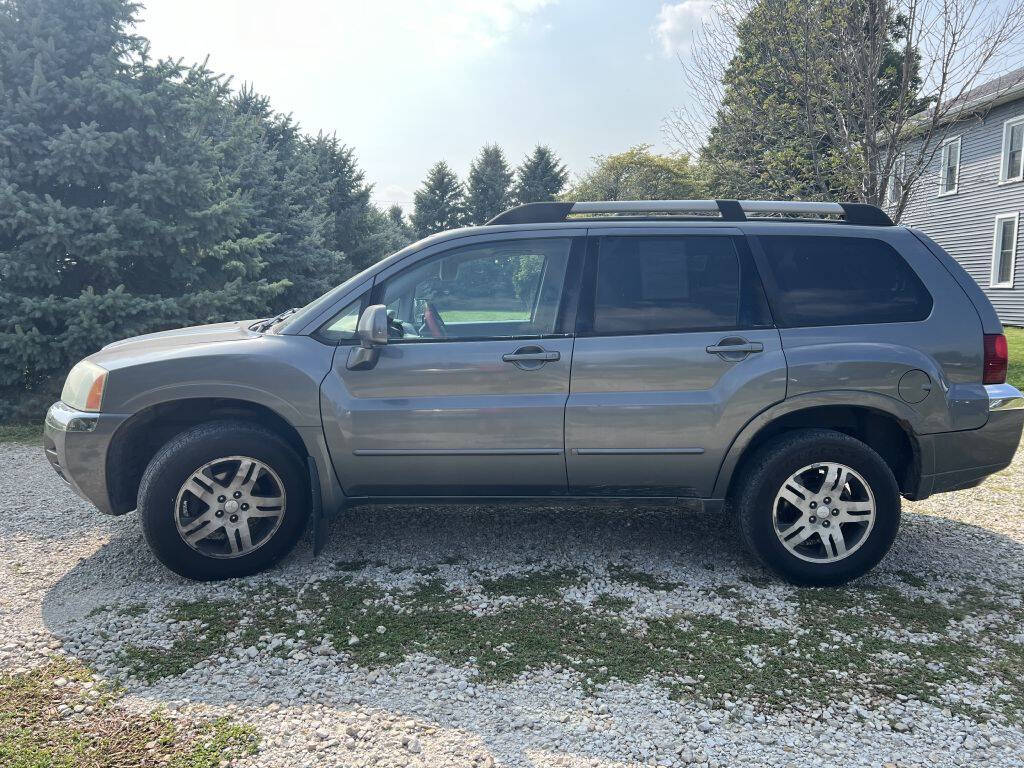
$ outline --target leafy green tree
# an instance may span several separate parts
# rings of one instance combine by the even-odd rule
[[[549,147],[542,145],[537,145],[531,154],[527,155],[516,170],[516,177],[513,193],[513,200],[515,204],[553,201],[562,193],[568,181],[568,170]]]
[[[629,200],[691,199],[703,197],[703,186],[696,168],[686,155],[658,155],[651,152],[650,145],[639,145],[622,153],[596,157],[596,167],[581,176],[563,197],[568,200]]]
[[[466,219],[466,207],[464,187],[453,170],[444,161],[440,161],[430,168],[422,187],[415,192],[414,199],[415,206],[411,221],[417,237],[423,237],[445,230],[463,226]]]
[[[496,143],[484,146],[471,165],[468,179],[467,216],[468,223],[478,225],[483,224],[511,206],[511,192],[513,174],[509,167],[502,149]]]

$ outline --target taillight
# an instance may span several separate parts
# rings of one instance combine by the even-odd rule
[[[1008,343],[1004,334],[984,334],[984,343],[983,384],[1005,384],[1008,364]]]

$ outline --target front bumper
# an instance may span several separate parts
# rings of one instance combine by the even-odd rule
[[[915,498],[924,498],[931,494],[967,488],[977,485],[986,477],[1007,467],[1016,453],[1024,427],[1024,394],[1009,384],[986,385],[989,415],[986,424],[979,429],[950,432],[922,436],[922,456],[930,459],[930,467],[923,467],[920,488]]]
[[[102,414],[82,412],[71,408],[62,402],[57,402],[50,407],[45,418],[43,441],[45,454],[57,474],[68,483],[77,494],[94,505],[103,513],[114,514],[108,493],[106,465],[109,444],[115,431],[128,416],[113,414]]]

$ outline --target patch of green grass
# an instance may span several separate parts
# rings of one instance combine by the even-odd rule
[[[530,320],[530,312],[526,310],[449,310],[442,312],[445,323],[500,322],[524,322]]]
[[[905,584],[919,589],[926,587],[928,583],[926,579],[917,574],[904,570],[900,570],[895,573]]]
[[[42,428],[40,424],[30,424],[6,423],[0,425],[0,443],[8,442],[13,443],[40,444],[42,439]]]
[[[106,690],[98,697],[91,696],[82,684],[91,680],[91,672],[78,662],[67,659],[55,659],[27,673],[17,675],[0,672],[0,765],[9,768],[154,768],[161,765],[176,768],[216,768],[222,762],[257,752],[259,740],[255,730],[223,719],[203,724],[170,721],[157,715],[134,714],[120,708],[117,699]],[[60,710],[77,707],[87,707],[73,716],[62,715]]]
[[[608,574],[612,579],[621,583],[630,583],[647,588],[652,591],[671,591],[682,585],[680,583],[660,579],[646,572],[633,570],[622,564],[613,564],[608,567]]]
[[[1024,328],[1005,327],[1004,332],[1007,338],[1009,349],[1009,363],[1007,377],[1007,382],[1020,389],[1024,389]]]
[[[620,612],[627,609],[633,605],[632,601],[623,597],[603,593],[594,600],[593,605],[597,608],[614,612]]]
[[[552,599],[557,598],[562,590],[580,581],[579,574],[571,571],[561,570],[559,571],[535,572],[518,575],[505,576],[494,579],[487,579],[481,582],[481,587],[485,594],[492,596],[508,596],[528,598],[537,597]]]

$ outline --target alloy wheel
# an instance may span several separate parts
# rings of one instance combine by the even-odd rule
[[[773,527],[777,537],[789,553],[805,561],[820,563],[836,562],[852,555],[866,542],[875,522],[876,508],[874,495],[865,478],[849,466],[833,462],[822,462],[806,466],[791,475],[782,485],[773,503]]]
[[[208,462],[194,471],[182,485],[176,497],[174,511],[176,528],[183,541],[190,547],[205,556],[217,558],[234,558],[246,555],[267,543],[281,525],[286,509],[286,497],[284,485],[279,476],[270,466],[254,458],[242,456],[228,456]]]

